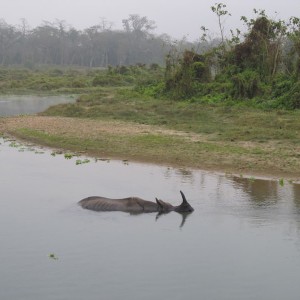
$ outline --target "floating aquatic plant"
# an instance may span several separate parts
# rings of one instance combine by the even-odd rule
[[[35,154],[44,154],[46,152],[37,150],[36,149]]]
[[[284,186],[284,179],[282,178],[279,179],[279,184],[280,186]]]
[[[12,147],[17,148],[21,146],[21,145],[17,143],[14,141],[12,141],[9,145],[9,147]]]
[[[85,164],[85,163],[89,163],[91,161],[88,159],[81,160],[79,159],[77,160],[76,161],[76,165]]]
[[[110,162],[110,159],[108,158],[95,158],[96,163],[98,161],[103,161]]]
[[[252,183],[256,180],[255,177],[251,177],[250,176],[249,181]]]
[[[49,259],[58,260],[58,257],[53,253],[51,253],[48,255]]]
[[[71,153],[65,153],[64,155],[65,159],[71,159],[75,156],[77,156],[75,154]]]
[[[63,152],[59,150],[55,150],[57,151],[54,151],[50,154],[55,157],[56,155],[60,155],[64,153]]]

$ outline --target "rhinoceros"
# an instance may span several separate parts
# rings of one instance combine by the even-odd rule
[[[194,211],[190,204],[188,203],[184,194],[181,190],[180,192],[183,200],[179,206],[174,206],[167,202],[165,202],[156,198],[156,202],[147,201],[137,197],[131,197],[120,199],[113,199],[97,196],[93,196],[85,198],[79,201],[79,205],[83,208],[96,211],[119,211],[133,213],[146,213],[157,212],[161,214],[166,213],[173,211],[180,213],[190,213]]]

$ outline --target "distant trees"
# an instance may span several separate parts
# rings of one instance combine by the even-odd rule
[[[122,20],[123,26],[126,32],[129,33],[133,33],[137,38],[148,37],[150,36],[150,32],[156,28],[155,22],[151,20],[148,20],[148,18],[144,16],[145,17],[142,17],[136,14],[131,14],[128,19],[124,19]]]
[[[98,24],[84,30],[78,30],[71,26],[61,19],[54,22],[44,22],[35,28],[30,28],[26,20],[22,18],[20,26],[14,26],[7,24],[4,20],[0,20],[0,65],[4,66],[11,65],[24,65],[28,67],[36,65],[58,65],[67,66],[71,65],[91,67],[103,67],[121,65],[126,65],[140,63],[152,63],[163,64],[165,55],[169,48],[169,42],[162,36],[156,36],[151,33],[155,26],[155,22],[139,15],[131,15],[123,21],[124,30],[112,30],[112,24],[103,18]]]

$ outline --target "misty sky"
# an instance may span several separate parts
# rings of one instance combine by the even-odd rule
[[[225,1],[207,0],[203,1],[199,0],[0,0],[0,19],[4,19],[9,24],[15,25],[20,24],[20,19],[25,18],[33,28],[41,24],[43,20],[47,21],[64,20],[69,24],[78,29],[83,29],[98,24],[102,17],[113,23],[113,29],[122,29],[122,19],[127,18],[129,14],[138,14],[156,22],[157,28],[155,33],[166,33],[176,38],[181,38],[186,35],[189,40],[194,40],[198,38],[200,34],[200,27],[203,25],[208,28],[214,33],[218,34],[216,17],[209,8],[217,2],[225,3],[232,16],[226,20],[225,27],[230,28],[242,27],[239,17],[243,15],[249,17],[253,16],[253,8],[261,9],[265,9],[269,16],[276,17],[275,11],[278,18],[286,19],[291,16],[295,16],[300,17],[300,0],[229,0]]]

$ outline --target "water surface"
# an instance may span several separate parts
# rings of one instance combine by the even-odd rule
[[[284,187],[273,181],[238,178],[199,171],[177,169],[152,165],[125,163],[121,161],[92,161],[86,164],[76,165],[77,157],[67,161],[63,155],[52,156],[47,150],[42,154],[34,149],[23,149],[10,142],[1,140],[0,152],[1,207],[0,214],[0,299],[45,300],[64,299],[124,299],[192,299],[228,300],[255,299],[299,299],[300,255],[300,186],[285,182]],[[177,205],[181,202],[179,190],[183,190],[188,200],[195,209],[181,228],[182,216],[174,212],[156,218],[156,213],[135,215],[119,212],[91,212],[83,209],[76,204],[82,198],[93,195],[112,197],[138,196],[150,201],[157,197]],[[53,253],[58,259],[48,258]]]
[[[26,114],[32,114],[44,111],[50,106],[59,104],[66,103],[74,102],[75,100],[73,96],[60,95],[61,96],[46,96],[24,95],[17,96],[15,95],[0,95],[0,116],[10,116]]]

